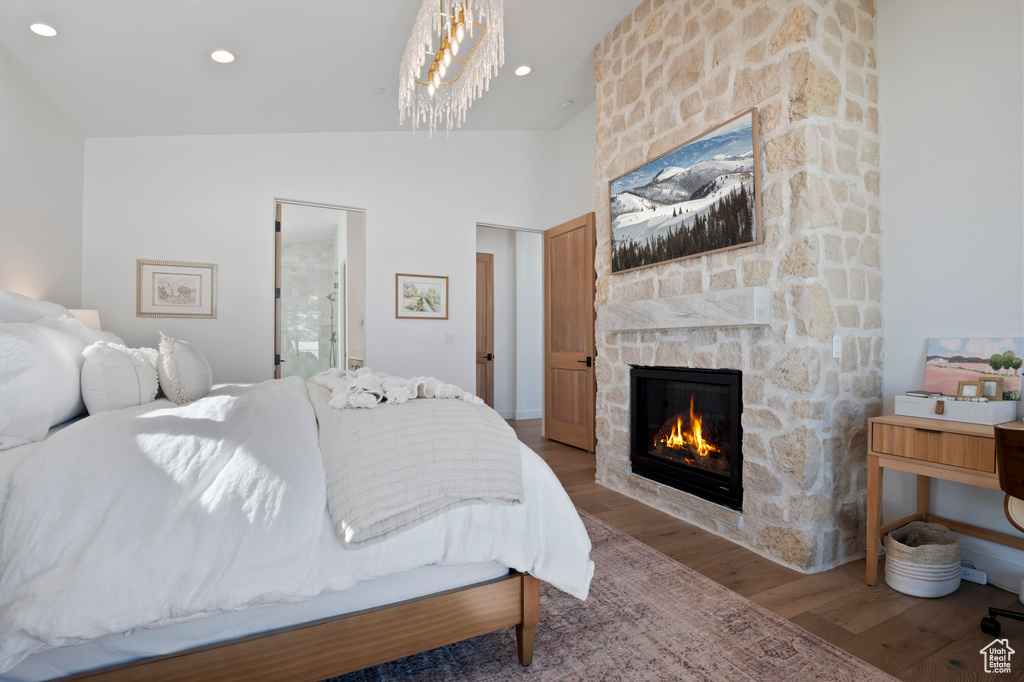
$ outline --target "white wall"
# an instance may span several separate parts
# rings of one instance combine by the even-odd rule
[[[883,267],[884,356],[883,385],[885,412],[892,413],[895,394],[923,386],[926,342],[929,337],[1024,337],[1024,313],[1022,309],[1024,246],[1024,153],[1024,5],[1018,0],[902,0],[877,2],[877,44],[880,81],[881,215]],[[1001,493],[945,482],[932,482],[933,513],[1019,536],[1004,518]],[[964,554],[1016,593],[1024,554],[969,538],[963,541]],[[912,512],[913,479],[898,472],[884,473],[884,515],[890,520]]]
[[[556,188],[554,226],[595,210],[594,157],[596,138],[596,103],[591,103],[557,131],[556,141],[555,188]]]
[[[105,325],[134,345],[155,345],[159,329],[195,343],[209,357],[216,381],[253,381],[272,377],[273,337],[273,202],[275,197],[366,208],[366,357],[369,367],[399,375],[431,374],[463,386],[474,386],[476,224],[480,222],[540,229],[550,224],[553,201],[554,132],[454,132],[451,136],[404,133],[191,136],[167,138],[115,138],[86,140],[83,222],[83,304],[100,310]],[[135,262],[137,258],[211,262],[219,264],[218,319],[212,320],[135,318]],[[449,320],[400,320],[395,318],[395,272],[449,276]],[[456,345],[444,346],[444,332],[456,333]]]
[[[77,308],[81,301],[83,139],[53,107],[47,102],[0,55],[0,287]]]

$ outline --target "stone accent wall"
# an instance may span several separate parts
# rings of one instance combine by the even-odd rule
[[[860,557],[864,550],[866,419],[881,412],[882,333],[879,207],[878,73],[875,53],[873,0],[644,0],[596,47],[597,129],[595,168],[597,187],[597,307],[755,286],[771,287],[772,320],[769,326],[633,332],[598,332],[597,382],[598,482],[708,529],[801,570],[817,571]],[[763,244],[612,275],[610,261],[609,181],[755,106],[759,109]],[[744,502],[742,515],[628,473],[629,368],[630,364],[742,369],[743,373]],[[832,358],[833,334],[841,336],[842,358]]]

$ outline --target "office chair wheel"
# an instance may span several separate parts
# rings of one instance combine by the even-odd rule
[[[997,638],[1000,635],[1001,629],[1000,623],[993,617],[984,617],[981,622],[980,627],[983,632]]]

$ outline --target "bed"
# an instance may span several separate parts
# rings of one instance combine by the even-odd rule
[[[327,506],[316,416],[301,379],[215,387],[202,398],[178,406],[166,398],[97,413],[33,439],[10,436],[10,415],[0,414],[0,563],[0,680],[78,679],[319,680],[515,625],[520,664],[531,663],[534,630],[539,618],[539,579],[584,599],[593,571],[585,528],[552,472],[537,455],[519,442],[523,495],[522,504],[470,504],[454,508],[357,550],[344,547]],[[54,318],[12,322],[0,292],[0,352],[4,335]],[[17,383],[9,355],[0,354],[0,403]],[[379,418],[391,409],[400,422],[402,405],[372,410]],[[83,342],[96,338],[75,327]]]

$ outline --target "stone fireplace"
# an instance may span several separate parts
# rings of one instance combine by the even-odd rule
[[[645,0],[595,47],[596,123],[595,175],[597,204],[597,476],[600,483],[801,570],[820,571],[863,555],[866,476],[866,419],[881,410],[881,266],[879,254],[878,83],[874,44],[874,3],[869,0]],[[763,244],[672,262],[613,275],[610,266],[609,181],[753,107],[758,107]],[[675,367],[741,371],[742,502],[738,506],[712,501],[638,473],[631,462],[630,373],[632,368]]]
[[[630,431],[630,472],[738,511],[742,509],[742,434],[740,420],[742,412],[741,371],[666,367],[635,367],[631,368]]]

